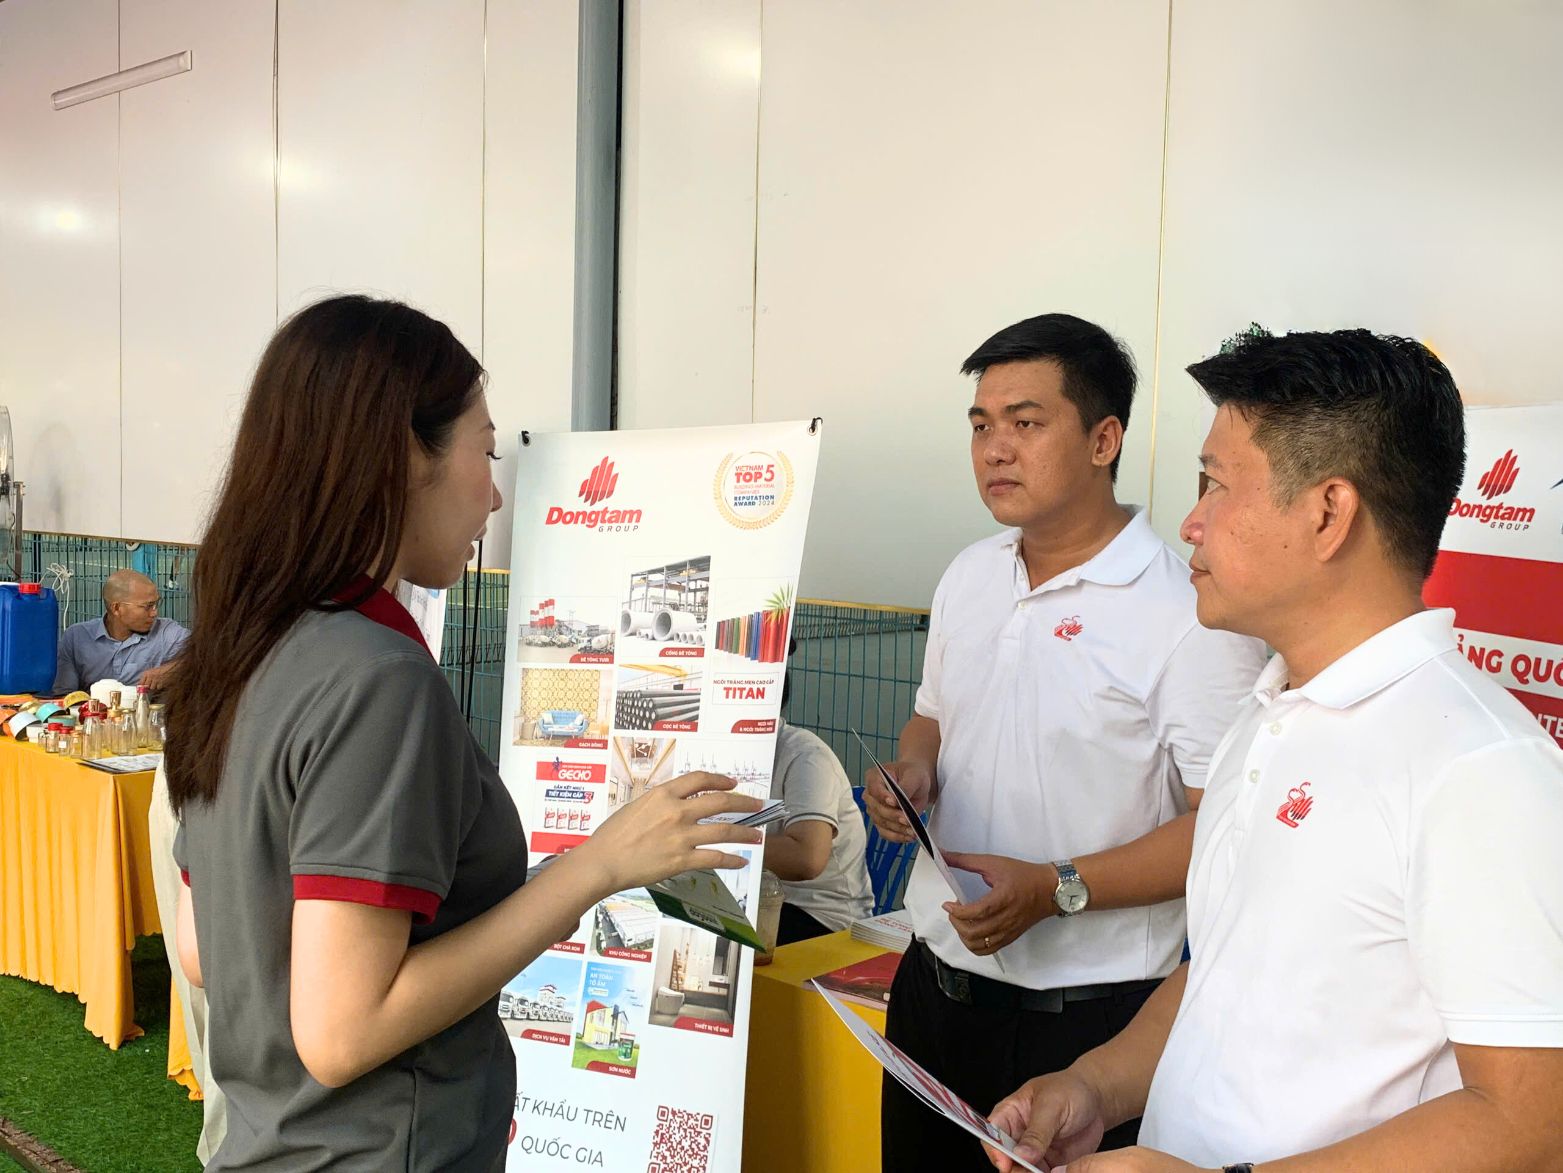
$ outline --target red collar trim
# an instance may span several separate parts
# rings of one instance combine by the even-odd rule
[[[382,587],[377,589],[365,599],[354,606],[356,611],[372,621],[397,632],[414,641],[433,657],[418,625],[411,615],[396,598]],[[359,595],[372,584],[366,574],[351,582],[337,597],[337,601],[345,601]]]

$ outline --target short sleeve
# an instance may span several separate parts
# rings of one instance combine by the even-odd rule
[[[453,880],[468,810],[475,810],[476,797],[468,795],[470,739],[445,677],[425,653],[394,653],[380,656],[354,669],[315,711],[310,729],[301,729],[289,756],[296,780],[289,832],[289,856],[295,899],[339,900],[409,910],[420,924],[432,921]]]
[[[941,672],[944,644],[942,615],[949,571],[936,589],[931,605],[922,676],[914,701],[914,710],[917,714],[936,721],[940,719],[941,705]]]
[[[184,824],[182,818],[177,825],[171,851],[182,881],[188,888],[189,884],[188,857]]]
[[[1176,645],[1147,696],[1147,713],[1157,740],[1170,751],[1183,785],[1197,790],[1204,787],[1213,751],[1233,726],[1245,701],[1253,694],[1254,686],[1267,658],[1263,643],[1254,638],[1206,628],[1195,622]]]
[[[1563,851],[1563,753],[1538,738],[1510,740],[1461,757],[1445,768],[1434,793],[1413,826],[1408,873],[1407,932],[1420,981],[1455,1043],[1496,1047],[1563,1048]]]
[[[786,826],[801,821],[825,821],[834,828],[839,826],[838,813],[842,808],[842,797],[852,789],[843,767],[828,746],[813,735],[801,730],[792,730],[790,734],[803,740],[803,744],[784,766],[779,791],[789,810]]]

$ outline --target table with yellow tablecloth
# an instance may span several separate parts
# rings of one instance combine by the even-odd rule
[[[151,869],[148,818],[153,782],[152,772],[112,775],[48,753],[35,746],[0,736],[0,972],[76,994],[85,1005],[84,1026],[114,1049],[143,1033],[135,1021],[129,956],[137,937],[161,931]],[[194,1081],[174,1067],[184,1050],[181,1014],[175,1005],[170,1020],[180,1022],[178,1052],[171,1030],[170,1075],[192,1090]]]
[[[818,993],[804,984],[808,979],[886,952],[883,948],[855,942],[846,931],[779,948],[771,965],[754,969],[744,1120],[743,1173],[859,1173],[880,1168],[880,1066],[852,1035]],[[885,1012],[854,1004],[850,1007],[882,1034],[885,1028]]]

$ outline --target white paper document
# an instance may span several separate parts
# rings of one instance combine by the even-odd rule
[[[896,780],[877,758],[862,737],[855,728],[848,728],[881,775],[909,823],[917,841],[933,862],[938,872],[959,904],[966,904],[969,898],[957,880],[915,808]],[[996,951],[991,955],[1001,972],[1007,972],[1002,959]]]

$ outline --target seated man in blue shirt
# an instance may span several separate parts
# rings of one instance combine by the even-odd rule
[[[110,573],[101,590],[105,615],[71,625],[61,634],[54,691],[59,694],[89,687],[101,679],[114,679],[126,685],[144,684],[154,689],[160,687],[169,662],[177,656],[190,632],[179,623],[157,616],[160,597],[156,584],[144,574],[126,568]]]

